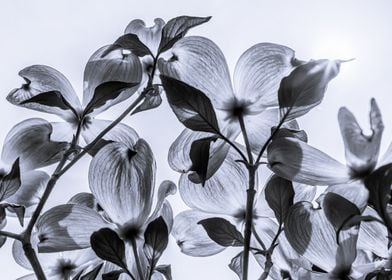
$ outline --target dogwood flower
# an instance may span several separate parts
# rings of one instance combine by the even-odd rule
[[[54,252],[87,248],[90,247],[90,237],[92,233],[103,228],[112,228],[125,241],[142,240],[144,231],[149,223],[162,215],[170,231],[173,221],[171,207],[165,198],[176,191],[175,185],[169,181],[163,181],[158,190],[157,198],[154,209],[152,209],[153,204],[156,166],[152,152],[148,144],[136,134],[132,128],[127,127],[126,133],[121,134],[121,142],[115,140],[101,148],[91,161],[89,172],[89,185],[93,196],[103,213],[95,209],[82,204],[68,204],[56,206],[42,215],[36,224],[39,241],[38,248],[41,252]],[[135,262],[131,260],[132,268],[136,269]]]
[[[294,51],[287,47],[270,43],[260,43],[248,49],[238,60],[234,73],[234,89],[233,87],[225,57],[217,45],[205,37],[189,36],[176,43],[170,51],[172,56],[166,60],[160,58],[158,66],[161,74],[181,81],[203,92],[210,100],[213,106],[221,133],[233,141],[240,133],[239,118],[243,118],[247,131],[252,152],[259,153],[270,134],[271,127],[277,125],[279,118],[277,93],[281,79],[287,75],[297,63],[294,57]],[[211,136],[211,133],[193,131],[186,128],[175,141],[169,150],[169,164],[175,170],[182,173],[191,170],[192,164],[189,155],[192,142],[198,139]],[[207,175],[207,179],[213,175],[224,160],[230,146],[219,139],[211,145]],[[194,182],[199,181],[193,177]]]
[[[102,58],[102,53],[109,47],[105,46],[99,49],[91,56],[84,70],[83,107],[71,84],[63,74],[53,68],[43,65],[35,65],[24,68],[19,74],[26,82],[19,88],[15,89],[7,96],[7,100],[13,104],[35,110],[57,115],[67,122],[51,122],[50,138],[54,141],[65,141],[70,142],[79,123],[81,123],[80,133],[86,143],[91,142],[97,134],[109,125],[110,121],[95,119],[96,115],[106,110],[114,105],[127,99],[137,90],[142,78],[141,64],[138,58],[132,54],[124,54],[117,50]]]
[[[344,107],[339,110],[338,118],[345,148],[346,166],[319,150],[311,146],[306,143],[290,137],[282,137],[272,142],[268,149],[268,160],[271,170],[280,176],[289,180],[312,185],[323,185],[356,184],[363,187],[363,180],[376,168],[377,164],[382,133],[384,128],[380,111],[375,100],[371,99],[370,123],[372,134],[368,136],[364,134],[354,116],[348,109]],[[385,163],[390,156],[388,151],[381,163]]]

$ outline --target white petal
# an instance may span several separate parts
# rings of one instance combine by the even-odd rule
[[[174,195],[176,193],[177,189],[176,185],[172,182],[168,180],[164,180],[160,185],[158,191],[157,201],[155,205],[155,208],[153,212],[149,218],[149,221],[153,220],[159,217],[158,215],[161,211],[164,203],[166,201],[166,197],[170,195]],[[171,208],[169,203],[167,201],[167,203],[166,207],[170,207]],[[166,210],[171,211],[167,209],[166,209]],[[165,213],[165,209],[162,210],[164,210]]]
[[[129,147],[122,143],[114,142],[106,145],[97,153],[91,162],[89,172],[89,183],[91,191],[96,198],[98,202],[113,222],[123,225],[129,224],[138,227],[142,226],[145,222],[150,212],[152,204],[152,199],[154,191],[155,177],[155,161],[151,150],[147,143],[140,138],[134,147]]]
[[[182,199],[189,207],[210,213],[224,214],[236,217],[242,217],[246,204],[246,192],[248,179],[248,173],[244,165],[234,161],[238,158],[235,151],[230,151],[226,159],[218,170],[204,185],[194,183],[189,180],[186,174],[183,174],[180,179],[179,186],[179,191]]]
[[[142,68],[138,57],[132,54],[123,55],[120,50],[114,51],[109,55],[104,57],[101,57],[109,46],[105,46],[96,51],[90,58],[86,66],[84,73],[84,82],[83,105],[85,106],[90,102],[94,95],[96,87],[106,82],[117,82],[136,83],[140,83],[142,78]],[[131,96],[138,90],[138,85],[121,92],[116,98],[107,100],[104,105],[94,109],[94,110],[90,115],[96,115],[114,105],[125,100]]]
[[[31,118],[23,121],[14,126],[7,135],[4,144],[2,152],[2,160],[9,164],[13,163],[18,156],[20,160],[20,166],[22,170],[26,170],[33,169],[49,165],[60,160],[64,151],[68,148],[68,143],[62,142],[53,142],[49,140],[52,132],[52,128],[50,123],[43,119],[35,118]]]
[[[234,98],[229,71],[226,61],[222,52],[217,45],[207,38],[194,36],[190,36],[182,39],[176,43],[170,51],[173,55],[167,62],[160,58],[158,66],[163,75],[169,76],[182,81],[200,90],[209,97],[215,109],[223,109],[227,107],[226,103],[231,102]]]
[[[155,56],[157,52],[158,48],[161,39],[162,29],[166,23],[160,18],[155,18],[154,21],[154,25],[150,27],[146,27],[145,22],[139,19],[133,20],[129,23],[125,30],[125,34],[129,33],[136,34],[141,42],[145,44]]]
[[[245,51],[239,59],[236,66],[234,74],[235,94],[241,100],[245,100],[252,104],[252,109],[262,111],[265,107],[274,106],[278,106],[277,93],[282,78],[286,76],[293,68],[292,61],[294,58],[294,51],[287,47],[280,45],[269,43],[260,43]]]
[[[71,124],[67,122],[51,122],[52,130],[52,134],[51,132],[50,139],[51,141],[60,142],[66,142],[71,143],[75,132],[76,132],[76,128]]]
[[[226,248],[219,245],[215,242],[211,240],[204,229],[202,225],[198,224],[199,221],[205,219],[209,218],[214,217],[213,215],[192,210],[188,210],[180,213],[175,217],[173,229],[172,234],[181,250],[185,254],[191,256],[204,257],[214,255],[224,250]]]
[[[370,123],[371,123],[372,134],[369,136],[364,135],[354,115],[349,110],[344,107],[339,110],[338,118],[342,135],[344,142],[346,159],[348,164],[355,172],[360,174],[373,169],[376,165],[378,158],[382,134],[384,128],[380,111],[374,99],[372,99],[371,102]]]
[[[38,247],[41,252],[56,252],[86,248],[90,246],[90,237],[93,232],[105,227],[110,227],[96,211],[88,207],[75,204],[63,204],[55,207],[49,210],[42,215],[37,222],[36,227],[39,240]]]
[[[350,179],[350,169],[346,166],[337,161],[326,154],[311,146],[295,138],[280,138],[275,140],[269,145],[268,152],[268,159],[271,170],[281,177],[297,182],[312,185],[326,185],[344,183],[348,182]]]

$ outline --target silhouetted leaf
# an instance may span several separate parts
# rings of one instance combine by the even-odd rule
[[[21,226],[23,227],[24,225],[25,208],[26,207],[22,205],[8,204],[8,209],[14,212],[16,215]]]
[[[143,43],[140,40],[136,34],[129,33],[120,37],[109,47],[102,53],[101,57],[104,57],[109,53],[114,50],[119,49],[125,49],[130,51],[135,55],[141,57],[145,56],[146,55],[152,55],[151,52],[147,46]]]
[[[80,277],[79,280],[95,280],[101,269],[103,265],[103,263],[101,263],[92,270]]]
[[[119,237],[116,232],[108,228],[103,228],[98,231],[94,232],[91,236],[90,240],[91,246],[97,256],[104,260],[109,261],[125,269],[127,268],[126,264],[125,253],[125,245],[123,241]]]
[[[161,91],[159,87],[158,86],[154,86],[151,90],[150,89],[146,95],[146,96],[141,104],[133,111],[131,115],[133,115],[140,112],[152,109],[157,107],[162,103],[162,99],[160,95]]]
[[[30,103],[37,103],[46,106],[52,107],[56,107],[63,110],[71,110],[75,115],[76,116],[78,115],[76,111],[62,95],[61,92],[57,91],[50,91],[48,92],[44,92],[34,96],[31,98],[20,102],[20,105],[22,105]]]
[[[215,137],[207,137],[200,139],[196,140],[192,143],[190,151],[190,158],[192,162],[192,166],[191,166],[190,170],[196,172],[202,182],[203,187],[207,178],[207,173],[209,161],[210,150],[210,146],[211,142],[214,142],[219,138]]]
[[[242,234],[237,230],[235,226],[228,221],[222,218],[209,218],[200,221],[197,223],[202,225],[206,231],[209,237],[218,244],[222,246],[227,247],[231,246],[234,247],[243,246],[244,240]]]
[[[336,77],[339,72],[341,61],[337,60],[332,61],[323,59],[325,60],[316,60],[305,63],[299,66],[292,71],[289,76],[282,79],[278,93],[278,97],[281,117],[285,117],[286,121],[302,116],[316,106],[321,103],[328,84],[332,79]]]
[[[161,53],[169,49],[179,40],[185,36],[188,30],[194,27],[202,24],[209,21],[211,17],[197,17],[183,16],[179,16],[168,21],[168,23],[163,27],[161,41],[158,49],[158,53]]]
[[[161,74],[161,79],[169,104],[177,117],[186,127],[195,131],[211,132],[214,133],[219,134],[219,128],[214,109],[210,100],[203,92],[183,82]]]
[[[160,265],[156,267],[155,270],[162,274],[166,279],[167,280],[172,280],[171,267],[171,265]]]
[[[19,158],[17,158],[13,164],[11,169],[9,173],[2,178],[0,180],[0,201],[1,201],[11,196],[17,192],[21,185],[20,175]]]
[[[164,250],[165,250],[168,244],[168,228],[163,218],[159,217],[148,224],[148,225],[144,234],[145,243],[143,249],[146,256],[150,263],[151,267],[155,267]]]
[[[0,248],[4,245],[7,239],[7,237],[5,236],[0,236]]]
[[[108,144],[113,143],[114,141],[102,139],[99,139],[97,143],[91,148],[88,150],[88,154],[92,156],[93,158],[99,151],[99,150]]]
[[[365,181],[365,185],[369,191],[369,197],[368,201],[375,209],[380,216],[385,222],[390,232],[392,232],[392,218],[389,214],[387,210],[388,204],[391,200],[392,169],[392,163],[382,166],[376,170],[366,177]]]
[[[274,212],[276,218],[277,218],[278,222],[282,224],[286,218],[288,212],[290,208],[293,204],[294,198],[295,193],[292,184],[292,182],[282,178],[276,175],[273,175],[268,182],[265,189],[265,197],[267,202],[269,206]]]
[[[84,111],[84,115],[91,113],[95,109],[105,105],[107,101],[115,99],[125,90],[132,88],[138,85],[138,83],[131,83],[116,81],[112,81],[110,82],[106,82],[101,84],[95,88],[94,96],[86,106]]]
[[[108,273],[102,275],[102,280],[118,280],[121,275],[121,274],[126,272],[125,270],[121,269],[122,270],[118,270],[112,271]]]
[[[229,265],[228,265],[231,270],[236,273],[240,280],[244,279],[243,278],[243,252],[241,252],[235,256],[231,261]]]

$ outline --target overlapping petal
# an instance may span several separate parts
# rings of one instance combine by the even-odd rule
[[[260,112],[268,107],[274,106],[278,106],[277,92],[282,78],[286,76],[293,68],[292,62],[295,54],[293,50],[285,46],[269,43],[261,43],[253,46],[242,54],[237,63],[234,74],[235,96],[241,100],[246,100],[251,104],[252,112]]]
[[[73,111],[64,107],[50,106],[45,105],[35,102],[23,103],[31,98],[43,93],[48,93],[56,98],[55,95],[59,94],[72,108],[76,112],[81,112],[81,106],[78,98],[72,86],[65,76],[55,69],[44,65],[34,65],[25,68],[18,73],[27,82],[21,88],[15,89],[7,96],[7,100],[12,104],[44,112],[55,114],[68,121],[74,120],[75,116]]]
[[[97,153],[91,162],[89,170],[89,183],[91,191],[99,203],[113,222],[123,225],[128,224],[137,227],[143,225],[149,214],[151,209],[155,180],[155,163],[151,149],[144,140],[139,139],[133,147],[129,147],[123,143],[115,142],[106,145]]]
[[[181,175],[179,186],[179,191],[182,199],[191,208],[210,213],[222,214],[234,216],[242,216],[246,205],[247,171],[243,165],[234,161],[237,159],[235,151],[230,151],[226,159],[216,173],[208,181],[207,180],[203,188],[200,184],[195,184],[188,179],[186,174]]]
[[[296,138],[280,138],[272,141],[268,149],[268,159],[271,170],[281,177],[301,183],[312,185],[328,185],[345,183],[351,180],[351,173],[349,168],[326,154]]]

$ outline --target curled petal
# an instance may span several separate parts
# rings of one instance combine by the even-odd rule
[[[212,103],[215,109],[225,109],[227,105],[234,97],[231,82],[230,76],[227,64],[223,54],[217,45],[205,37],[190,36],[182,39],[176,43],[170,51],[173,56],[167,61],[160,59],[158,64],[161,74],[180,80],[198,89],[208,96]]]
[[[226,248],[219,245],[215,242],[210,239],[202,225],[198,224],[199,221],[204,219],[213,217],[213,215],[192,210],[188,210],[180,213],[175,218],[173,227],[172,234],[181,250],[185,254],[191,256],[204,257],[214,255],[224,250]]]
[[[111,52],[109,56],[102,57],[102,55],[109,46],[105,46],[96,51],[90,58],[86,66],[84,73],[84,82],[83,105],[88,106],[89,102],[92,100],[98,86],[104,83],[111,82],[120,82],[132,84],[137,84],[141,82],[142,76],[142,68],[138,57],[132,54],[123,55],[120,50]],[[121,91],[122,92],[117,95],[107,99],[103,105],[96,108],[92,108],[93,112],[89,115],[95,115],[106,110],[110,107],[127,99],[137,90],[138,86],[134,86]]]
[[[230,151],[226,159],[216,173],[208,180],[206,182],[204,186],[191,182],[186,174],[181,175],[179,186],[179,191],[182,199],[189,207],[210,213],[225,214],[240,218],[243,217],[244,211],[246,204],[247,174],[247,169],[242,165],[234,161],[237,159],[235,151]]]
[[[156,18],[154,21],[154,25],[150,27],[146,27],[145,22],[139,19],[133,20],[129,23],[125,30],[125,34],[131,33],[137,35],[140,41],[144,43],[150,50],[154,55],[157,53],[158,47],[161,41],[162,29],[165,24],[164,20],[160,18]]]
[[[321,151],[295,138],[280,138],[275,140],[269,145],[268,152],[269,168],[278,175],[286,179],[301,183],[312,185],[328,185],[346,183],[351,179],[350,174],[350,169]]]
[[[172,182],[168,180],[164,180],[160,185],[158,190],[158,194],[157,201],[155,207],[155,208],[149,219],[149,221],[155,220],[159,216],[158,214],[161,210],[165,201],[166,201],[166,197],[170,195],[174,195],[176,193],[177,189],[176,185]],[[168,206],[170,207],[169,203]]]
[[[269,43],[260,43],[245,51],[239,59],[236,66],[234,74],[235,94],[241,100],[248,100],[252,105],[252,110],[260,111],[267,107],[274,106],[278,106],[277,92],[282,78],[286,76],[293,68],[292,62],[294,58],[294,51],[287,47],[280,45]]]
[[[75,204],[63,204],[55,207],[49,210],[42,215],[37,222],[36,227],[39,241],[38,248],[40,252],[56,252],[86,248],[90,246],[90,235],[101,228],[109,226],[96,211],[88,207]]]
[[[122,123],[121,122],[104,135],[103,138],[108,141],[112,141],[119,142],[123,143],[129,147],[133,147],[136,143],[139,137],[135,130],[127,125]],[[91,119],[89,123],[85,126],[81,132],[81,134],[86,143],[90,143],[105,129],[112,123],[112,121],[96,119]]]
[[[96,198],[98,202],[105,211],[112,221],[121,225],[131,225],[135,227],[141,227],[145,222],[151,209],[154,190],[155,178],[155,161],[151,149],[143,139],[139,139],[132,149],[123,143],[115,142],[106,145],[98,152],[90,163],[89,176],[89,183],[91,191]]]
[[[50,123],[43,119],[34,118],[32,119],[28,119],[15,125],[7,135],[4,143],[2,154],[2,160],[8,164],[13,163],[18,156],[20,160],[20,166],[22,170],[34,169],[52,164],[60,160],[65,150],[68,148],[69,144],[65,142],[54,142],[50,141],[50,136],[52,132],[52,128]]]
[[[44,65],[34,65],[25,68],[19,72],[20,76],[25,79],[26,83],[21,88],[15,89],[7,96],[7,100],[12,104],[44,112],[55,114],[63,118],[63,119],[71,121],[75,118],[75,113],[81,111],[81,106],[78,98],[72,86],[65,76],[55,69]],[[42,102],[25,102],[37,95],[47,93],[46,99],[56,99],[60,100],[61,105],[57,103],[55,106],[44,105]]]
[[[312,202],[315,197],[317,192],[317,188],[314,186],[307,185],[303,184],[294,183],[293,186],[295,192],[294,201],[293,200],[294,203],[302,201],[307,201]]]
[[[344,107],[339,110],[338,118],[342,135],[343,137],[345,148],[345,154],[348,165],[357,173],[361,174],[370,170],[373,170],[377,163],[379,152],[382,134],[384,127],[382,120],[380,111],[375,100],[372,98],[371,103],[370,120],[372,135],[368,136],[364,135],[355,117],[348,109]]]

